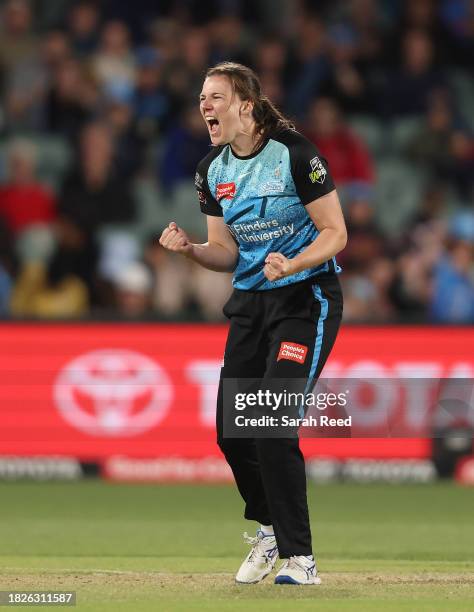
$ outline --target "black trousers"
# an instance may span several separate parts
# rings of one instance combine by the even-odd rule
[[[342,295],[338,279],[334,274],[267,291],[247,291],[235,290],[224,308],[224,313],[231,321],[219,388],[216,420],[218,443],[232,470],[240,493],[245,502],[245,518],[273,526],[281,558],[312,554],[311,535],[307,501],[305,465],[298,438],[232,438],[223,436],[223,421],[227,400],[224,396],[224,378],[310,379],[316,381],[328,357],[336,338],[342,315]],[[304,360],[281,358],[282,343],[297,344],[306,348]]]

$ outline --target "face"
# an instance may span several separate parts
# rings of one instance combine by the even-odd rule
[[[28,3],[23,0],[11,0],[6,6],[4,18],[6,30],[13,33],[24,33],[29,30],[31,22],[31,12]]]
[[[404,56],[406,65],[414,72],[420,72],[426,70],[432,62],[433,54],[433,47],[431,41],[427,35],[422,32],[413,31],[406,34],[403,45]]]
[[[35,168],[34,158],[28,153],[17,152],[12,155],[9,161],[9,173],[11,182],[15,184],[26,184],[34,180]]]
[[[211,141],[213,145],[219,145],[232,143],[235,139],[244,129],[242,119],[245,114],[249,112],[249,104],[244,102],[233,90],[230,80],[226,76],[220,75],[215,75],[205,79],[200,97],[200,111],[207,125]]]
[[[99,17],[97,10],[93,5],[83,4],[84,5],[79,5],[72,9],[70,24],[73,31],[76,35],[82,36],[86,36],[94,32],[97,26]]]
[[[81,149],[83,166],[87,172],[92,171],[93,174],[104,173],[108,170],[112,157],[113,149],[113,145],[111,137],[108,131],[101,125],[95,125],[93,124],[85,128],[81,136]]]
[[[128,51],[129,43],[129,33],[125,25],[118,21],[111,21],[104,29],[102,36],[102,42],[104,50],[112,55],[120,55]]]
[[[312,105],[310,109],[309,124],[313,126],[314,131],[319,135],[326,136],[333,134],[339,128],[339,116],[337,108],[331,100],[327,98],[318,98]]]

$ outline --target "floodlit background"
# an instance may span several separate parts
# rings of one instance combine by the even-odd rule
[[[340,610],[472,610],[474,604],[473,551],[474,420],[455,407],[473,405],[474,353],[474,6],[471,0],[85,0],[0,0],[0,589],[77,590],[80,610],[286,610],[296,598],[301,609]],[[250,64],[260,75],[264,91],[327,156],[343,205],[349,232],[349,244],[339,258],[345,300],[344,323],[324,374],[338,378],[378,377],[388,381],[389,394],[370,382],[361,386],[358,407],[365,415],[366,438],[302,440],[307,463],[310,510],[323,587],[276,592],[271,582],[245,590],[233,585],[233,574],[247,552],[240,539],[241,531],[254,529],[241,518],[242,503],[232,482],[232,475],[215,443],[214,419],[216,388],[227,329],[221,310],[231,290],[229,275],[212,273],[163,250],[156,240],[169,221],[175,220],[197,241],[205,240],[205,223],[193,185],[196,164],[210,150],[207,129],[198,112],[198,97],[205,69],[224,59]],[[405,439],[379,437],[381,406]],[[441,388],[450,403],[441,405],[433,399]]]

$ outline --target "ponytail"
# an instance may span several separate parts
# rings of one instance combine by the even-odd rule
[[[253,104],[253,117],[255,121],[257,133],[260,135],[260,141],[265,140],[274,132],[286,129],[295,129],[294,124],[279,111],[266,95],[262,94],[261,89],[261,85],[258,77],[253,70],[243,65],[232,62],[223,62],[209,69],[206,74],[206,78],[211,76],[220,75],[227,76],[231,82],[234,92],[237,93],[242,100],[250,100]]]
[[[267,96],[261,95],[254,103],[253,116],[256,122],[257,130],[261,135],[262,140],[265,140],[273,132],[288,129],[295,129],[294,124],[280,112]]]

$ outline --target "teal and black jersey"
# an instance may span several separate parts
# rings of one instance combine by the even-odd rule
[[[266,256],[271,252],[278,252],[292,259],[310,245],[319,234],[304,206],[333,191],[335,187],[326,162],[312,143],[294,130],[283,130],[274,134],[253,154],[243,157],[236,156],[229,145],[215,147],[198,165],[195,181],[202,212],[214,216],[223,216],[225,222],[239,246],[239,259],[233,275],[233,286],[242,290],[266,290],[299,282],[323,273],[335,274],[341,271],[334,258],[317,267],[306,270],[273,282],[268,281],[263,273]]]

